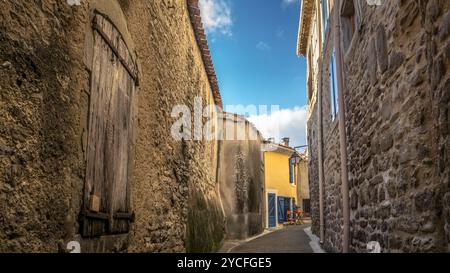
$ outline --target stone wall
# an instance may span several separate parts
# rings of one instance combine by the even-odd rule
[[[225,132],[230,129],[235,131],[237,136],[241,132],[245,133],[245,137],[241,139],[236,137],[233,141],[225,138],[220,144],[220,157],[219,178],[221,198],[226,220],[226,236],[230,239],[245,239],[263,232],[265,220],[264,205],[264,166],[261,149],[262,141],[262,137],[255,127],[243,117],[226,114],[224,117],[224,124]]]
[[[88,104],[88,83],[89,75],[84,67],[83,56],[87,7],[79,8],[83,12],[78,12],[64,2],[55,0],[38,3],[33,1],[2,1],[0,12],[0,85],[0,220],[0,252],[12,252],[33,251],[53,252],[58,250],[58,243],[62,243],[65,238],[72,237],[76,230],[74,222],[79,211],[83,185],[84,165],[81,147],[81,125],[83,117],[82,111]]]
[[[171,117],[172,107],[182,103],[193,109],[194,97],[202,97],[204,105],[214,102],[214,97],[191,22],[186,1],[111,1],[101,0],[81,1],[82,6],[69,6],[66,1],[47,0],[38,2],[26,1],[2,1],[0,15],[0,85],[1,89],[0,128],[0,252],[53,252],[65,249],[66,242],[75,239],[81,241],[83,251],[204,252],[216,250],[222,241],[224,229],[216,181],[217,141],[175,141],[170,134],[171,125],[177,120]],[[137,130],[132,188],[132,205],[136,218],[129,236],[102,238],[80,238],[78,217],[82,203],[85,169],[84,153],[90,89],[89,78],[91,44],[89,38],[92,14],[95,8],[109,17],[123,35],[128,47],[138,58],[140,84],[138,88],[137,119]]]
[[[319,107],[318,103],[322,101],[323,155],[324,178],[323,185],[324,202],[323,206],[324,214],[324,233],[325,239],[323,247],[327,252],[336,252],[341,249],[342,241],[341,235],[342,231],[342,206],[341,183],[340,169],[339,122],[338,118],[333,120],[331,110],[330,73],[330,62],[333,46],[333,33],[328,32],[325,36],[324,47],[322,59],[321,76],[320,86],[321,90],[321,100],[315,98],[310,118],[308,122],[309,156],[309,175],[311,200],[312,220],[312,231],[319,236],[320,232],[319,197],[319,143],[318,139],[319,135]],[[333,24],[333,18],[330,18],[329,25]],[[316,97],[320,94],[316,92]],[[317,77],[320,75],[313,75]]]
[[[308,143],[309,147],[308,170],[308,175],[310,192],[311,214],[311,224],[312,232],[317,235],[320,235],[320,223],[319,190],[319,151],[318,136],[319,132],[317,104],[315,104],[311,111],[313,114],[308,121],[307,132]]]
[[[450,4],[446,1],[387,1],[382,7],[366,7],[364,15],[364,25],[355,44],[346,57],[347,101],[347,125],[350,144],[348,151],[351,192],[352,251],[361,251],[369,241],[378,241],[385,251],[398,252],[431,252],[448,250],[444,234],[444,224],[449,221],[443,215],[444,196],[448,183],[448,124],[449,87],[448,60],[443,51],[449,43],[448,35],[442,34],[449,31]]]
[[[449,100],[449,26],[450,14],[448,1],[433,0],[429,1],[385,1],[382,6],[363,6],[362,27],[358,30],[348,51],[344,53],[346,91],[345,95],[348,147],[348,166],[350,189],[351,223],[350,230],[350,251],[355,252],[364,252],[369,241],[379,241],[383,252],[432,252],[449,251],[449,196],[448,192],[449,176],[448,152]],[[325,248],[330,251],[341,251],[342,219],[341,212],[339,135],[337,121],[331,123],[328,112],[330,108],[328,70],[332,40],[327,40],[324,53],[323,76],[324,161],[325,183]],[[313,213],[313,224],[317,225],[317,215]],[[309,124],[313,125],[317,122],[310,119]],[[312,151],[317,150],[312,142]],[[312,230],[319,231],[317,226]]]
[[[223,237],[223,216],[220,207],[216,181],[217,141],[174,141],[170,133],[172,124],[177,120],[171,117],[172,107],[178,104],[194,109],[194,100],[196,96],[202,97],[204,106],[213,102],[212,93],[194,34],[185,1],[164,1],[121,1],[124,12],[141,62],[143,77],[139,93],[139,121],[136,160],[135,185],[134,189],[136,215],[137,219],[131,249],[135,251],[174,251],[205,252],[217,249]]]
[[[323,157],[324,179],[323,183],[324,195],[324,232],[325,236],[324,247],[325,250],[331,252],[340,251],[342,244],[342,227],[343,223],[342,214],[341,173],[340,166],[341,166],[340,155],[339,132],[339,119],[337,116],[333,121],[331,103],[332,103],[331,94],[330,77],[331,73],[330,68],[330,61],[334,45],[333,32],[328,32],[325,36],[322,66],[322,110],[323,132]],[[329,24],[333,25],[333,17],[330,17]]]
[[[298,205],[302,210],[304,207],[304,199],[309,200],[310,198],[309,180],[308,175],[308,157],[307,153],[305,153],[300,155],[301,159],[298,165],[297,186],[297,195]]]
[[[318,18],[321,18],[316,7],[311,15],[311,28],[306,53],[306,57],[308,61],[308,116],[307,127],[308,149],[308,175],[310,195],[312,229],[312,231],[318,235],[320,234],[320,223],[319,194],[319,125],[318,85],[319,81],[318,75],[319,67],[321,37],[322,33],[319,31],[318,24]]]

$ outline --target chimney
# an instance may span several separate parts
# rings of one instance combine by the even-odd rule
[[[288,137],[286,137],[282,139],[282,144],[287,147],[289,147],[290,138]]]

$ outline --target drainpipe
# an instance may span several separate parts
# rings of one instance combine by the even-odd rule
[[[336,66],[338,86],[338,101],[339,109],[338,113],[339,119],[339,125],[341,165],[341,175],[342,185],[341,189],[342,193],[343,215],[343,228],[342,247],[343,253],[349,253],[349,238],[350,220],[349,197],[348,172],[347,165],[347,141],[345,124],[346,124],[345,114],[344,91],[345,87],[343,71],[343,66],[340,39],[340,13],[339,9],[341,1],[339,0],[335,0],[333,9],[334,11],[334,44],[336,52]]]
[[[322,35],[321,31],[325,32],[326,30],[323,29],[322,24],[321,15],[319,11],[321,6],[320,0],[316,0],[317,14],[316,12],[317,20],[317,33],[319,33],[319,63],[318,65],[319,69],[319,73],[317,90],[318,102],[317,100],[318,109],[319,129],[318,140],[319,152],[318,156],[319,166],[319,215],[320,239],[320,243],[323,244],[325,239],[324,230],[324,191],[323,182],[324,178],[323,159],[323,130],[322,107],[322,67],[323,45]]]

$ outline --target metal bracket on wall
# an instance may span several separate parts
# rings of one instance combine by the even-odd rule
[[[109,222],[110,220],[109,214],[105,213],[97,212],[86,211],[83,213],[81,213],[80,218],[83,220],[87,218],[90,219],[102,220],[107,221]],[[135,214],[134,212],[130,213],[126,213],[116,212],[118,213],[114,213],[113,217],[114,219],[129,220],[131,224],[135,222]]]

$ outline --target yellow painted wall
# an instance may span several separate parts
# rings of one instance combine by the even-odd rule
[[[296,204],[298,203],[297,196],[297,188],[296,184],[291,184],[289,180],[289,154],[276,151],[264,152],[265,174],[266,192],[277,191],[277,196],[295,198]],[[295,172],[298,173],[298,170]]]

